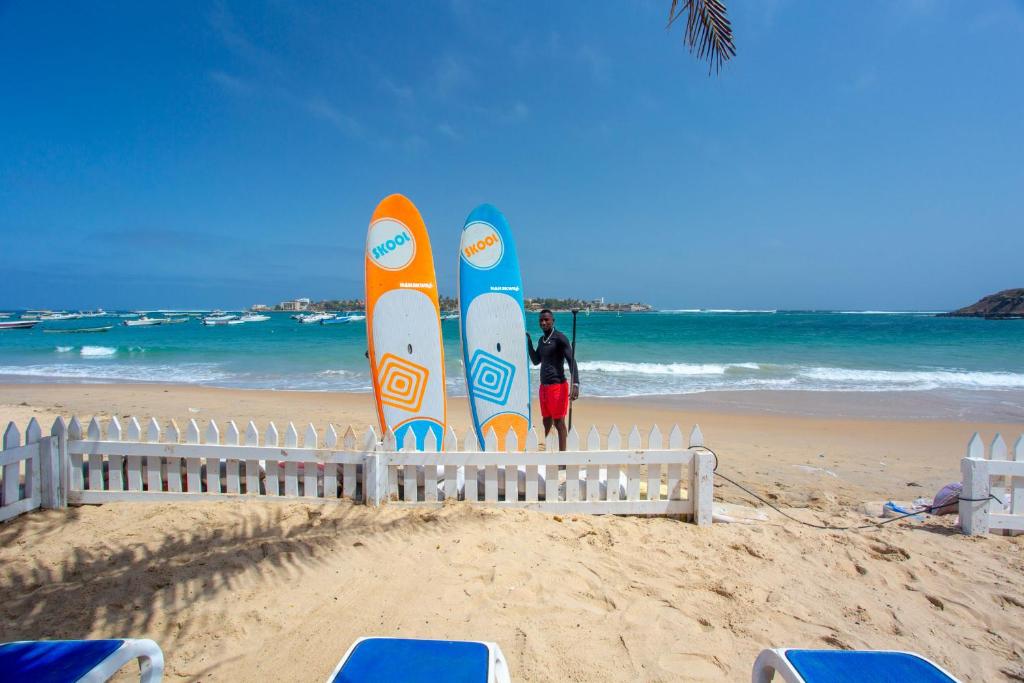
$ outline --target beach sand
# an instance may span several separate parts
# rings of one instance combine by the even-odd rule
[[[229,502],[196,504],[127,503],[31,513],[0,526],[0,639],[144,636],[158,640],[167,656],[168,680],[322,680],[356,636],[375,635],[495,640],[508,656],[514,680],[749,680],[751,664],[760,648],[778,646],[910,649],[934,658],[965,681],[1024,680],[1024,537],[963,537],[950,516],[856,532],[820,531],[769,513],[768,523],[701,528],[669,518],[556,517],[538,512],[486,510],[457,503],[432,512],[335,504]],[[715,410],[664,400],[582,400],[575,405],[577,427],[641,426],[699,423],[724,472],[807,521],[862,524],[863,502],[933,495],[940,486],[959,479],[959,461],[974,430],[988,440],[999,430],[1011,441],[1024,430],[1022,421],[977,423],[946,419],[868,419],[822,395],[811,416],[800,410],[801,397],[776,396],[771,413],[748,401],[708,400]],[[368,395],[237,390],[157,385],[18,385],[0,385],[0,418],[24,424],[34,415],[47,430],[54,416],[128,416],[246,422],[353,425],[360,432],[374,420]],[[715,501],[753,504],[743,492],[718,480]],[[469,422],[464,400],[455,399],[450,420],[462,434]]]

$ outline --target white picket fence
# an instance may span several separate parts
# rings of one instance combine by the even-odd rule
[[[959,510],[962,530],[965,534],[978,535],[1005,529],[1007,533],[1024,531],[1024,433],[1017,438],[1011,454],[1001,434],[996,434],[987,452],[979,435],[975,433],[969,442],[966,457],[961,460],[962,481],[963,487]]]
[[[59,446],[62,442],[59,435],[43,437],[38,421],[34,417],[26,427],[24,439],[14,423],[9,423],[3,434],[3,448],[0,452],[0,523],[20,514],[40,507],[53,508],[64,507],[65,501],[59,482]]]
[[[172,420],[166,430],[152,417],[142,426],[136,417],[123,424],[115,416],[106,422],[93,418],[84,430],[77,418],[55,421],[49,437],[42,437],[37,421],[30,422],[23,445],[16,425],[8,425],[0,458],[0,521],[35,508],[134,500],[302,499],[307,501],[349,499],[371,505],[436,506],[447,500],[462,500],[473,504],[595,514],[686,515],[702,525],[711,523],[713,468],[711,454],[697,448],[703,443],[699,426],[692,429],[687,447],[677,425],[665,439],[656,425],[644,440],[635,425],[624,441],[616,427],[603,437],[592,427],[583,445],[575,430],[570,432],[566,452],[557,452],[554,432],[542,452],[536,432],[530,431],[523,451],[511,431],[501,443],[492,430],[482,449],[472,434],[460,442],[452,428],[446,431],[442,449],[429,437],[422,452],[416,449],[411,433],[400,446],[390,431],[380,441],[372,428],[358,439],[350,426],[341,436],[332,424],[327,426],[322,437],[311,423],[301,433],[290,422],[281,437],[273,421],[261,432],[251,420],[241,432],[233,420],[222,428],[212,420],[203,430],[193,418],[182,433]]]

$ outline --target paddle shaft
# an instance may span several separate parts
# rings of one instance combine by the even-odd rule
[[[575,363],[576,353],[576,344],[577,322],[578,309],[573,309],[571,312],[573,317],[572,330],[571,344],[573,359]],[[573,401],[570,401],[568,416],[568,430],[572,430],[573,408]],[[570,385],[570,393],[572,389]],[[570,382],[572,381],[570,376]]]

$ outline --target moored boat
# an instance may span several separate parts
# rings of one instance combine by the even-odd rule
[[[85,328],[53,329],[44,329],[43,332],[52,334],[57,333],[63,334],[64,333],[99,333],[106,332],[113,328],[113,325],[106,325],[108,326]]]
[[[160,319],[150,318],[144,316],[137,319],[127,319],[121,322],[123,326],[154,326],[162,324],[163,320]]]
[[[29,329],[40,323],[38,320],[17,320],[15,321],[0,321],[0,330],[15,329]]]
[[[337,315],[328,313],[312,313],[298,318],[298,322],[301,324],[312,324],[319,323],[322,321],[334,319]]]

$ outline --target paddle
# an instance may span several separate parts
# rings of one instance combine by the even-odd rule
[[[576,343],[577,321],[578,309],[572,309],[571,312],[573,317],[571,345],[574,363],[576,360]],[[568,430],[572,430],[573,401],[570,400],[568,418]],[[570,383],[572,380],[570,371],[570,373]],[[572,389],[570,386],[570,393]]]

